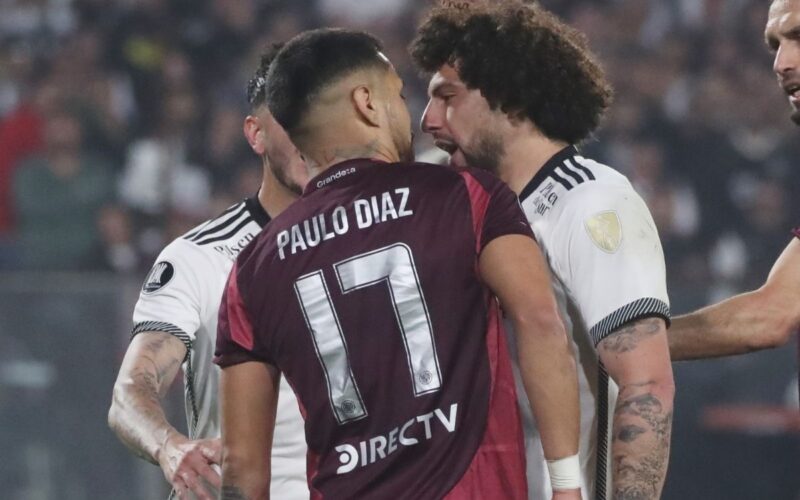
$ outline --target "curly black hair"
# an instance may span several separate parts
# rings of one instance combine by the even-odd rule
[[[588,48],[584,35],[565,24],[554,15],[535,4],[522,4],[517,1],[483,6],[454,4],[436,8],[425,18],[409,50],[415,62],[425,73],[433,73],[446,64],[454,66],[467,88],[480,90],[492,109],[500,109],[514,119],[528,119],[548,138],[575,144],[585,140],[598,126],[612,99],[612,90],[601,68]]]
[[[283,46],[283,43],[274,43],[267,47],[267,49],[261,54],[259,66],[253,76],[249,81],[247,85],[246,92],[248,102],[254,110],[265,103],[266,97],[266,79],[270,66],[278,53]]]

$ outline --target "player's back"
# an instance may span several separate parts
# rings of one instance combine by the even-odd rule
[[[306,416],[312,498],[525,498],[524,459],[514,389],[496,303],[479,280],[476,261],[483,246],[501,234],[529,234],[514,194],[486,173],[422,164],[386,164],[365,160],[354,160],[337,165],[312,181],[300,201],[280,216],[238,260],[236,280],[228,288],[227,315],[231,336],[251,354],[280,368],[294,388]],[[223,364],[241,353],[218,351]],[[246,316],[252,327],[235,327],[238,318]],[[231,310],[232,304],[247,312],[245,316]]]

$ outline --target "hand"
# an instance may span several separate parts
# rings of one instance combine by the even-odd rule
[[[168,437],[158,454],[159,464],[167,480],[175,490],[180,499],[190,499],[188,492],[192,492],[201,500],[212,500],[216,499],[216,493],[209,491],[208,484],[219,490],[221,486],[221,476],[211,465],[221,465],[221,439],[188,440],[185,436],[176,433]]]
[[[575,489],[567,490],[559,490],[553,492],[552,500],[582,500],[581,491],[579,487]]]

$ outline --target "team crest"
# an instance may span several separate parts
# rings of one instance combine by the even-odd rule
[[[162,261],[155,264],[149,273],[142,288],[143,293],[154,293],[167,285],[174,275],[174,268],[172,264],[166,261]]]
[[[615,211],[604,211],[596,214],[585,220],[585,226],[592,242],[602,250],[608,253],[614,253],[619,247],[622,241],[622,233],[620,221]]]

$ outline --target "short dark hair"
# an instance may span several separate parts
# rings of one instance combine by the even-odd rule
[[[382,45],[378,39],[366,32],[340,29],[327,28],[303,32],[286,43],[272,62],[266,80],[266,103],[278,123],[291,135],[302,121],[309,109],[315,96],[326,87],[335,81],[357,70],[372,67],[389,67],[388,61],[381,55]]]
[[[283,43],[273,43],[260,56],[259,66],[252,78],[248,82],[246,91],[248,102],[253,110],[254,110],[265,103],[266,80],[268,72],[272,62],[279,51],[283,47]]]
[[[467,6],[454,5],[436,8],[424,20],[410,48],[413,59],[424,72],[433,73],[446,64],[453,65],[468,88],[480,90],[492,109],[499,109],[515,119],[528,119],[549,138],[574,143],[584,140],[596,129],[612,99],[612,91],[601,68],[588,49],[584,36],[558,19],[555,15],[534,4],[529,5],[508,2],[499,5]]]

